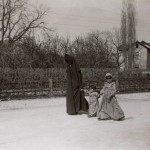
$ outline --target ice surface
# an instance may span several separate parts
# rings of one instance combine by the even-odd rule
[[[86,114],[74,116],[70,116],[66,114],[65,102],[65,98],[56,98],[46,99],[28,100],[10,101],[0,102],[0,150],[150,150],[150,93],[140,93],[136,94],[129,94],[117,95],[119,103],[124,111],[126,116],[126,120],[119,122],[110,120],[108,121],[98,121],[97,118],[87,118]]]

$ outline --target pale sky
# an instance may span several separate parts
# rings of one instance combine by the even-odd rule
[[[93,30],[98,30],[102,31],[107,30],[112,30],[114,26],[115,27],[119,27],[120,25],[121,12],[122,4],[122,0],[31,0],[29,1],[34,1],[34,4],[36,1],[36,5],[38,5],[42,4],[51,9],[47,17],[47,21],[51,27],[55,28],[58,33],[63,36],[67,36],[68,35],[73,38],[74,37],[82,34],[84,35],[89,32]],[[138,39],[139,41],[144,40],[150,43],[150,0],[136,0],[137,16],[137,31]]]

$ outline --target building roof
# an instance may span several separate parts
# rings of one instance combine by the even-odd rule
[[[138,44],[144,47],[145,47],[145,48],[150,50],[150,43],[148,43],[144,41],[138,42],[140,41],[136,41],[133,45],[132,43],[132,46],[135,46],[135,44]],[[123,49],[123,45],[120,45],[119,47],[119,51],[123,51],[124,47]],[[127,46],[126,50],[128,51],[129,50],[129,46]]]
[[[136,41],[136,44],[138,44],[150,50],[150,43],[148,43],[144,41],[138,42],[140,41]]]

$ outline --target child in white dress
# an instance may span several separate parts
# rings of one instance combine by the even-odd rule
[[[89,104],[88,117],[95,117],[97,114],[98,106],[99,102],[98,101],[99,95],[97,91],[96,92],[96,87],[95,86],[91,86],[89,93],[88,91],[89,95],[89,102],[88,100]]]

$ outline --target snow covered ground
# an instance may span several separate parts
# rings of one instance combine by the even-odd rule
[[[113,120],[105,121],[98,121],[97,118],[87,118],[86,114],[74,116],[70,116],[66,114],[65,102],[65,98],[56,98],[46,99],[28,100],[10,101],[0,102],[0,150],[150,150],[150,93],[140,93],[138,94],[131,94],[117,95],[119,103],[124,111],[126,116],[126,120],[120,122],[112,121]]]

